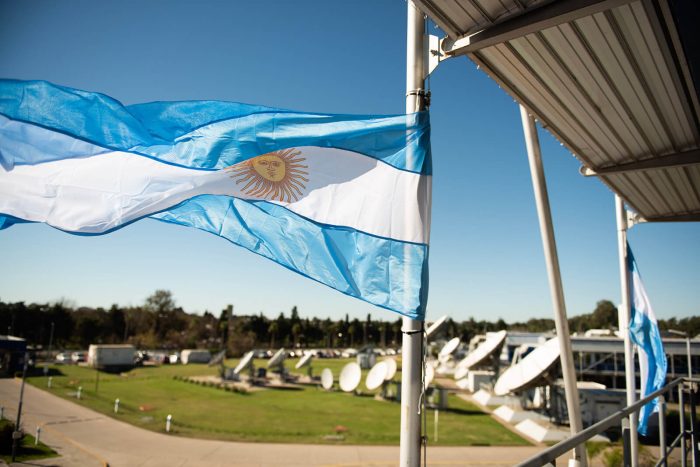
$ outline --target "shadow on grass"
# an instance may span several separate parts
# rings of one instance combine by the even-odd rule
[[[444,409],[438,409],[443,412],[452,413],[460,415],[488,415],[483,412],[479,410],[475,410],[456,408],[448,408]]]
[[[27,377],[38,377],[49,376],[53,377],[64,376],[66,375],[59,369],[54,367],[49,368],[47,373],[45,376],[43,365],[38,367],[34,367],[27,370]],[[21,378],[22,375],[20,371],[16,376]]]

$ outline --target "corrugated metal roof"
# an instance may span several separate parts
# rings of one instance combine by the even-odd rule
[[[579,159],[590,174],[594,173],[646,220],[700,220],[700,134],[698,98],[683,47],[696,44],[685,44],[676,27],[671,6],[664,0],[561,0],[554,2],[515,0],[419,0],[416,4],[450,35],[443,43],[444,52],[456,55],[466,54],[523,105]]]

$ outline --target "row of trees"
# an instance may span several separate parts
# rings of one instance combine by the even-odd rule
[[[215,351],[227,348],[229,355],[239,355],[252,348],[299,347],[328,347],[332,348],[357,347],[367,344],[398,347],[401,341],[401,318],[391,321],[373,320],[370,314],[363,320],[346,318],[339,320],[312,318],[301,318],[295,306],[288,316],[281,312],[274,320],[261,315],[237,315],[230,305],[217,316],[206,311],[203,315],[189,314],[177,305],[170,291],[158,290],[146,299],[143,305],[135,307],[122,307],[114,305],[108,309],[76,307],[64,302],[48,304],[0,303],[0,331],[26,338],[31,345],[47,346],[53,329],[54,348],[84,348],[93,343],[131,343],[139,348],[162,349],[207,348]],[[550,331],[555,327],[552,319],[534,319],[524,322],[508,324],[502,319],[494,322],[471,319],[461,322],[448,320],[441,331],[445,337],[459,336],[465,343],[477,334],[504,329],[537,332]],[[591,313],[570,318],[569,325],[572,332],[583,332],[589,329],[615,329],[617,325],[617,310],[610,301],[602,300]],[[700,333],[700,316],[680,319],[660,320],[661,329],[678,329],[694,336]]]

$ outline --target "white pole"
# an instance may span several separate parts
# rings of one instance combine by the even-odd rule
[[[439,421],[439,411],[436,407],[434,414],[434,442],[438,443],[439,438],[438,437],[439,431],[438,427]]]
[[[81,399],[82,387],[80,387],[82,386],[78,387],[77,395],[77,399]]]
[[[119,410],[120,400],[121,399],[117,398],[115,399],[114,408],[114,413],[118,413]]]
[[[630,315],[631,311],[630,304],[629,272],[627,265],[627,213],[622,200],[619,196],[615,195],[618,238],[618,248],[622,303],[618,310],[619,314],[619,321],[624,340],[625,362],[625,372],[627,403],[628,407],[636,402],[636,392],[634,358],[634,351],[629,332]],[[630,428],[630,442],[632,466],[636,467],[638,463],[637,456],[638,445],[637,430],[638,413],[634,412],[629,416]]]
[[[37,425],[36,430],[35,441],[35,445],[38,445],[39,441],[40,443],[41,427]]]
[[[423,337],[422,332],[423,322],[404,317],[402,321],[402,373],[401,396],[400,467],[416,467],[420,465],[420,446],[421,426],[419,401],[421,392],[422,366],[421,344]],[[407,3],[407,40],[406,89],[406,113],[412,113],[424,109],[425,37],[424,17],[410,0]]]
[[[550,207],[535,120],[524,107],[520,106],[521,115],[539,221],[550,288],[550,292],[555,312],[555,324],[560,350],[560,357],[563,375],[570,429],[572,436],[583,430],[581,418],[580,405],[569,330],[566,312],[563,290]],[[575,448],[573,462],[585,467],[587,464],[585,445],[581,444]]]
[[[687,360],[688,372],[688,378],[692,378],[692,366],[691,349],[690,336],[687,332],[686,339]]]
[[[170,413],[166,418],[166,432],[170,432],[171,428],[172,416]]]
[[[50,375],[48,378],[47,387],[50,388],[52,387],[52,378]]]

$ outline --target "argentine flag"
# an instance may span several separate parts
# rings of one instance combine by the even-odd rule
[[[424,318],[427,290],[431,181],[431,168],[428,113],[393,116],[357,116],[302,113],[259,106],[214,101],[160,102],[126,106],[102,94],[61,87],[39,81],[0,80],[0,230],[19,222],[42,222],[72,234],[102,235],[146,217],[208,231],[348,295],[416,319]]]
[[[627,262],[630,280],[631,300],[631,314],[629,330],[631,339],[639,348],[638,355],[640,367],[640,399],[662,388],[665,384],[667,369],[667,362],[656,317],[653,311],[632,252],[628,243],[627,248]],[[643,435],[647,435],[647,426],[649,417],[654,411],[658,411],[658,400],[654,399],[643,407],[640,412],[638,430]]]

